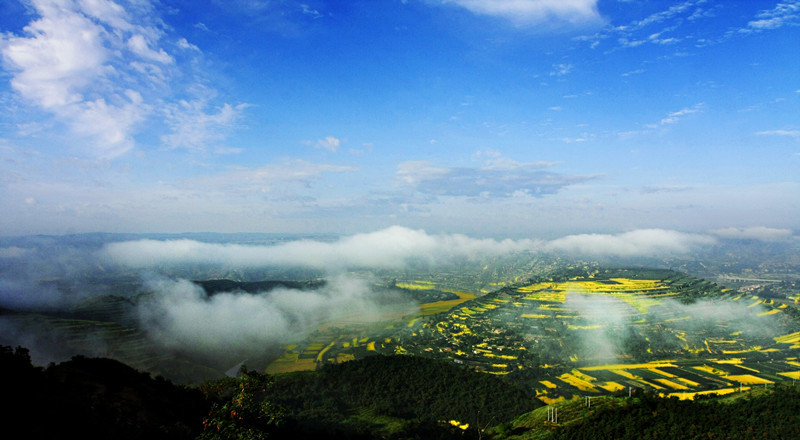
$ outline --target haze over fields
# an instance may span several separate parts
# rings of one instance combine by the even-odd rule
[[[572,250],[618,246],[621,240],[678,234],[661,242],[667,251],[686,244],[687,235],[793,239],[800,216],[800,59],[800,4],[794,0],[750,2],[709,0],[661,1],[585,0],[464,1],[402,0],[339,2],[305,1],[10,0],[0,11],[0,236],[96,232],[256,232],[362,234],[402,227],[435,235],[465,234],[471,237],[543,241],[552,247]]]

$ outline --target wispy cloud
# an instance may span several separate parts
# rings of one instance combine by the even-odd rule
[[[644,69],[637,69],[632,71],[626,72],[621,74],[621,76],[626,77],[641,74],[646,72],[646,70]]]
[[[754,20],[726,32],[720,32],[717,26],[699,26],[703,21],[716,19],[728,5],[724,4],[715,4],[706,0],[687,0],[670,5],[664,9],[639,19],[622,24],[610,25],[596,34],[578,38],[588,42],[593,49],[604,43],[613,45],[606,50],[611,51],[628,48],[643,47],[649,45],[673,45],[683,43],[688,50],[724,41],[737,33],[753,32],[753,28],[765,28],[768,24],[776,27],[795,22],[797,17],[793,10],[796,5],[793,1],[782,6],[779,4],[774,10],[764,11]],[[760,23],[761,19],[767,22]]]
[[[756,135],[763,136],[786,136],[796,138],[800,138],[800,130],[767,130],[765,131],[760,131],[756,133]]]
[[[301,4],[300,6],[302,13],[311,17],[315,19],[318,19],[323,17],[322,13],[306,4]]]
[[[660,121],[660,125],[665,125],[672,124],[676,123],[681,120],[684,116],[700,112],[704,108],[704,103],[699,103],[687,108],[686,108],[673,112],[669,114],[664,118]]]
[[[612,25],[607,27],[602,31],[594,35],[582,37],[579,39],[589,41],[592,48],[598,47],[601,41],[608,40],[615,42],[618,47],[627,48],[637,47],[647,44],[672,44],[681,41],[681,37],[667,35],[675,32],[682,24],[682,19],[690,14],[695,19],[703,17],[702,13],[698,12],[705,0],[690,0],[673,5],[666,9],[649,15],[641,19],[630,22],[626,24]]]
[[[669,113],[659,121],[656,123],[646,123],[643,128],[638,130],[629,130],[616,132],[618,137],[627,140],[639,136],[649,134],[656,130],[662,129],[678,123],[688,115],[694,114],[702,112],[705,106],[705,103],[696,103],[698,104]]]
[[[221,173],[193,179],[185,182],[186,186],[193,188],[201,188],[205,191],[221,191],[229,194],[238,193],[266,193],[288,185],[295,185],[307,187],[321,178],[327,173],[342,173],[359,171],[356,167],[314,163],[298,159],[288,159],[277,163],[267,164],[257,168],[237,167]]]
[[[689,191],[694,188],[689,186],[681,185],[653,185],[651,186],[647,186],[640,189],[640,192],[644,194],[670,193],[676,193]]]
[[[446,4],[451,3],[462,7],[476,14],[500,17],[519,25],[530,25],[540,23],[546,20],[555,20],[574,25],[597,21],[601,18],[597,9],[597,0],[441,0]]]
[[[793,233],[791,229],[769,228],[771,227],[757,226],[759,227],[738,228],[732,227],[712,230],[710,233],[724,239],[747,239],[763,241],[779,241],[792,237]]]
[[[800,25],[800,3],[794,0],[779,3],[773,8],[760,11],[755,18],[747,23],[747,26],[738,31],[742,33],[748,33],[774,29],[789,25],[795,26]]]
[[[341,145],[342,141],[334,136],[326,136],[325,138],[314,141],[309,141],[303,142],[307,145],[312,146],[317,149],[323,149],[332,152],[336,152]]]
[[[545,162],[519,163],[503,157],[493,157],[486,161],[484,166],[472,168],[462,167],[436,167],[427,161],[412,161],[400,163],[398,167],[397,178],[404,184],[421,193],[437,196],[499,197],[507,197],[521,193],[536,197],[553,194],[567,187],[596,178],[596,176],[565,175],[543,170],[554,164]]]
[[[162,110],[167,124],[171,127],[172,132],[161,137],[162,142],[169,148],[183,148],[193,151],[206,151],[209,146],[218,147],[215,151],[228,151],[227,147],[219,148],[218,144],[222,142],[236,125],[247,105],[241,104],[234,106],[227,103],[216,109],[209,109],[208,99],[199,98],[191,101],[182,100],[178,102],[165,105]]]
[[[554,65],[552,71],[550,72],[550,76],[563,76],[569,74],[572,70],[574,66],[571,64],[560,63],[562,64]]]

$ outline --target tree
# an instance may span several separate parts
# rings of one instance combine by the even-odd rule
[[[225,439],[252,440],[265,439],[284,420],[284,409],[266,400],[263,393],[274,383],[271,376],[253,371],[247,371],[246,367],[242,366],[239,377],[230,379],[224,379],[215,383],[205,385],[203,389],[207,399],[216,400],[209,414],[203,421],[203,432],[200,439]]]

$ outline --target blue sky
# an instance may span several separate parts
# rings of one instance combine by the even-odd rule
[[[499,237],[553,237],[583,233],[617,234],[653,228],[734,236],[756,231],[782,234],[799,229],[800,201],[800,1],[449,0],[379,0],[338,2],[265,0],[8,0],[0,15],[0,235],[89,232],[369,232],[395,225],[434,232]]]

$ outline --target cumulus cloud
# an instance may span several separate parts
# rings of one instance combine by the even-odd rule
[[[718,229],[709,232],[723,239],[751,239],[763,241],[778,241],[787,239],[793,236],[793,231],[789,229],[783,229],[758,226],[759,227],[737,228],[734,227]]]
[[[554,194],[567,187],[594,179],[596,176],[565,175],[542,170],[553,164],[544,162],[520,163],[500,157],[491,157],[483,166],[474,168],[462,167],[445,168],[433,166],[429,161],[413,161],[403,162],[398,165],[397,178],[404,184],[421,193],[439,196],[499,197],[509,197],[513,195],[523,193],[536,197]]]
[[[65,123],[80,140],[89,140],[91,145],[86,152],[106,160],[119,156],[134,148],[137,132],[155,110],[166,107],[166,120],[176,133],[164,140],[169,146],[196,145],[198,136],[209,133],[204,128],[215,123],[226,125],[234,108],[226,104],[219,113],[204,113],[195,106],[185,110],[168,102],[173,83],[180,82],[179,88],[187,87],[179,71],[184,68],[167,49],[170,45],[165,43],[166,30],[150,1],[101,0],[85,1],[31,0],[31,6],[36,18],[23,28],[21,34],[0,34],[0,56],[9,75],[12,88],[23,101],[54,116],[60,122]],[[197,48],[182,38],[175,46],[180,49]],[[194,142],[185,141],[189,132]]]
[[[641,229],[614,235],[608,234],[584,234],[572,235],[550,241],[544,248],[554,251],[583,255],[595,255],[629,257],[654,256],[687,253],[700,247],[710,245],[715,242],[715,238],[705,235],[685,233],[671,230],[655,229]]]
[[[580,24],[600,20],[596,0],[443,0],[443,3],[451,3],[462,7],[476,14],[494,16],[506,19],[520,25],[527,25],[540,23],[546,20],[556,20],[572,24]]]
[[[207,243],[190,240],[174,240],[166,241],[146,240],[112,243],[105,246],[101,255],[118,264],[142,268],[163,265],[202,264],[213,264],[228,267],[298,266],[327,270],[342,269],[350,267],[379,268],[399,268],[409,264],[446,264],[458,259],[477,257],[483,255],[497,255],[537,249],[540,243],[535,240],[509,240],[477,239],[458,234],[446,235],[430,235],[423,231],[395,226],[380,231],[350,236],[334,242],[303,240],[272,246],[253,246]]]
[[[77,133],[95,139],[101,156],[112,157],[127,151],[132,145],[131,131],[133,126],[142,120],[146,111],[138,93],[123,84],[113,84],[113,77],[126,69],[115,60],[123,50],[137,60],[146,55],[146,61],[164,62],[162,52],[157,52],[150,46],[162,36],[160,30],[152,25],[137,26],[130,22],[130,16],[116,3],[108,1],[86,2],[64,2],[49,0],[36,0],[31,3],[39,18],[24,26],[24,36],[6,35],[0,46],[5,64],[12,73],[11,85],[24,99],[68,122]],[[124,35],[131,35],[126,45]]]

